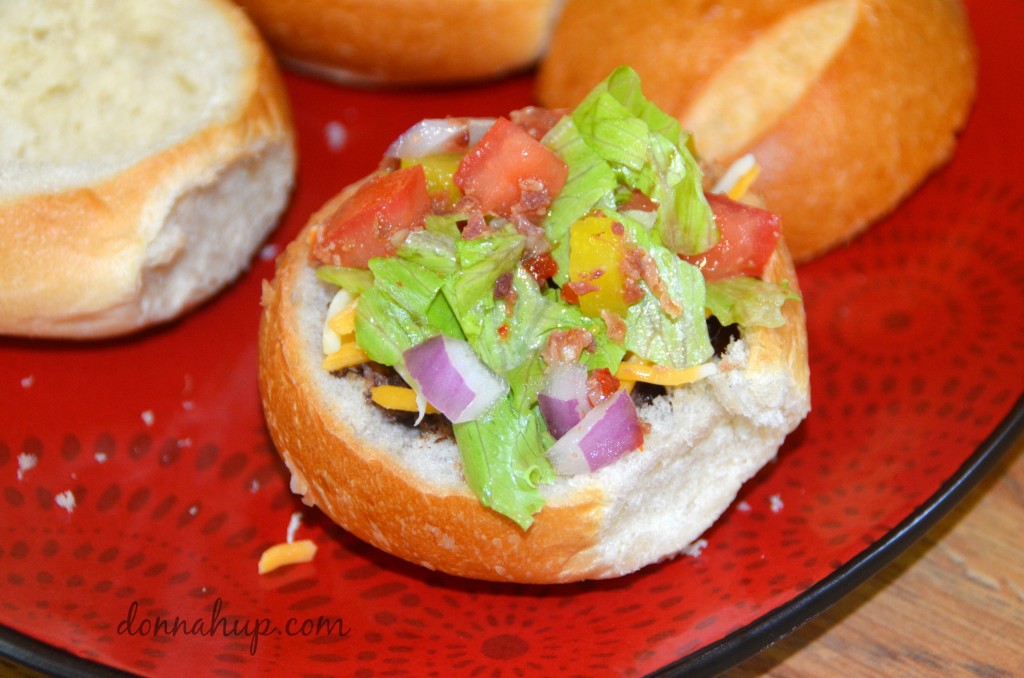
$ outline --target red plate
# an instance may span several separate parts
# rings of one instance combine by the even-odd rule
[[[742,660],[819,612],[886,564],[947,511],[1024,429],[1024,256],[1018,243],[1024,207],[1019,126],[1024,107],[1007,78],[1024,69],[1014,30],[1024,19],[1024,10],[1012,3],[974,3],[971,10],[981,49],[980,95],[956,157],[892,216],[851,245],[801,269],[808,317],[814,410],[773,463],[743,489],[739,500],[705,536],[708,545],[699,557],[684,557],[618,580],[557,587],[499,585],[452,579],[391,558],[326,523],[294,497],[263,425],[256,384],[256,339],[261,281],[274,273],[269,250],[236,285],[205,307],[174,324],[133,338],[89,344],[0,339],[0,654],[30,667],[60,673],[187,675],[200,666],[217,675],[432,674],[546,675],[559,673],[640,674],[662,669],[712,672]],[[372,169],[388,142],[423,116],[499,114],[531,102],[530,77],[451,91],[355,91],[289,75],[303,159],[295,199],[270,248],[281,248],[330,194]],[[255,567],[262,549],[285,538],[290,516],[298,510],[305,516],[297,534],[321,545],[314,562],[259,576]],[[69,490],[76,503],[71,512],[55,500]]]

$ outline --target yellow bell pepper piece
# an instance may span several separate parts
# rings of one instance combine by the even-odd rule
[[[629,307],[625,300],[621,264],[626,249],[621,227],[615,228],[615,222],[612,218],[592,216],[581,219],[570,227],[569,277],[571,282],[581,284],[577,287],[594,287],[591,291],[581,293],[577,290],[580,308],[584,314],[590,317],[600,317],[603,308],[624,317]]]
[[[422,165],[426,180],[428,194],[433,198],[444,199],[448,206],[453,206],[461,197],[461,191],[455,184],[453,178],[463,157],[461,154],[436,154],[414,159],[403,159],[401,163],[402,168],[417,164]]]

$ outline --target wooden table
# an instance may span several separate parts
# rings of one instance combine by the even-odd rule
[[[1013,449],[968,497],[923,538],[883,571],[827,611],[781,641],[725,674],[729,678],[765,675],[795,677],[960,676],[1004,677],[1024,675],[1024,440]]]

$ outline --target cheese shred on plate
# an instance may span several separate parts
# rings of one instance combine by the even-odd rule
[[[280,543],[270,547],[263,552],[258,563],[258,574],[264,574],[284,566],[312,561],[317,551],[317,545],[311,540],[305,539],[292,542]]]

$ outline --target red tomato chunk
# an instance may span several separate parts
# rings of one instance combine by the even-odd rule
[[[558,156],[522,129],[505,118],[499,118],[472,150],[466,154],[454,176],[454,181],[464,194],[476,200],[483,211],[509,218],[524,199],[522,188],[524,182],[533,187],[537,181],[552,201],[566,182],[568,168]]]
[[[365,268],[372,258],[392,255],[405,234],[423,227],[424,218],[432,209],[422,165],[415,165],[368,180],[326,220],[312,249],[313,256],[323,263],[339,266]]]
[[[738,202],[718,194],[707,194],[707,200],[712,209],[720,234],[719,243],[701,255],[682,257],[687,261],[701,268],[707,280],[718,280],[740,276],[761,276],[768,261],[776,247],[781,234],[781,224],[778,216],[765,210]]]

